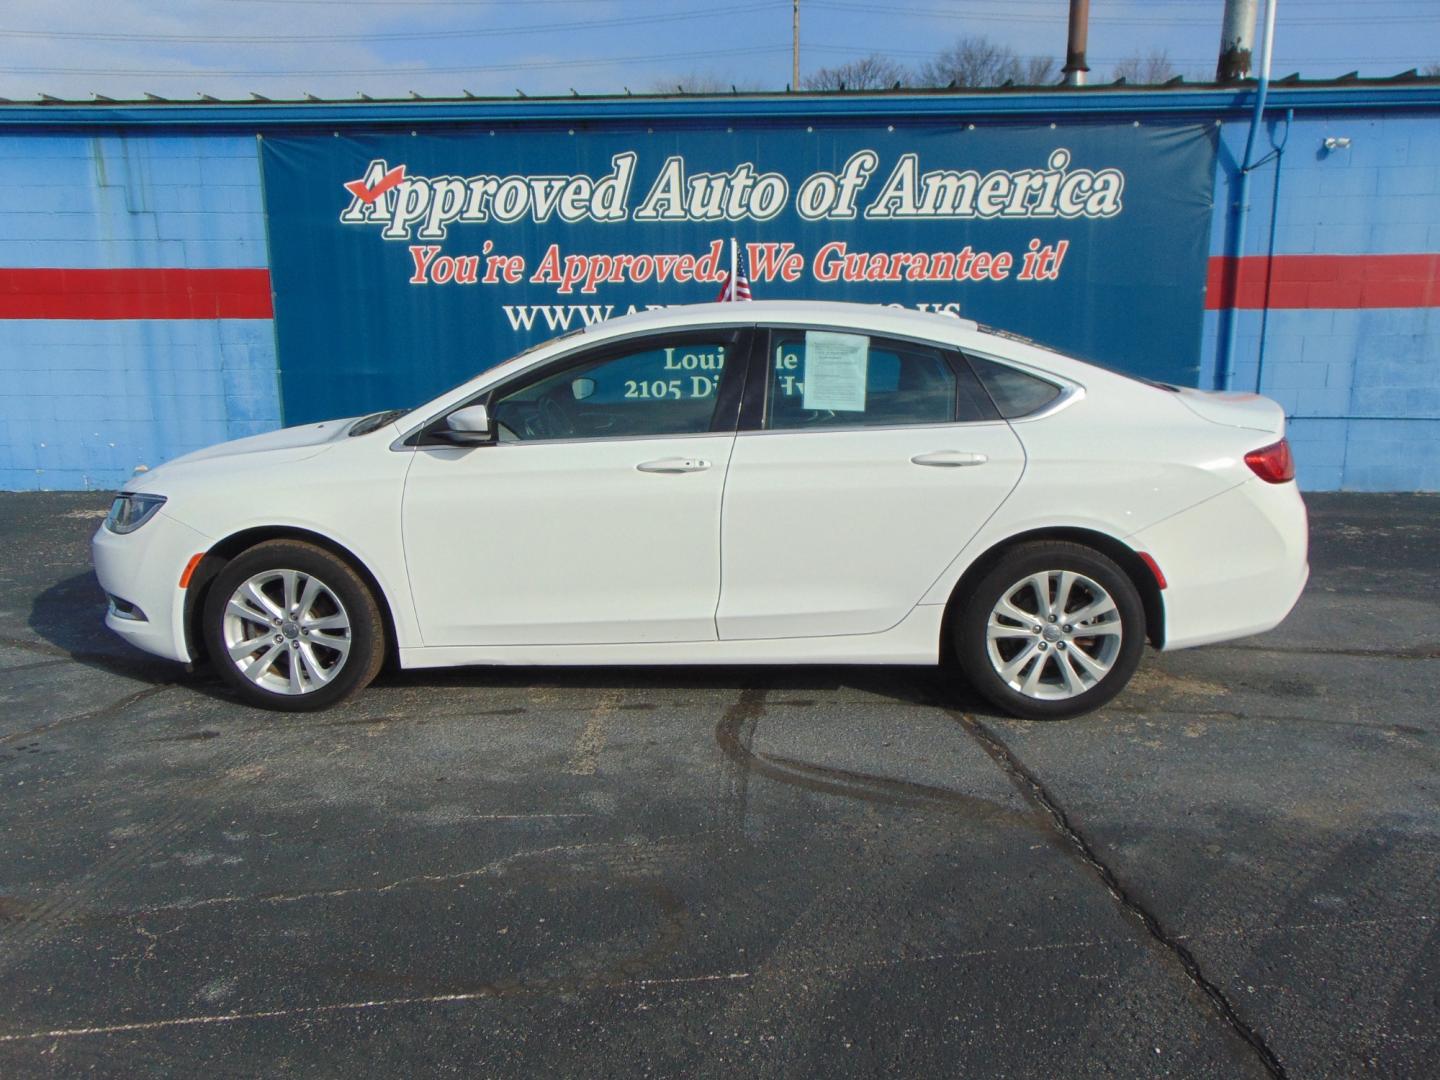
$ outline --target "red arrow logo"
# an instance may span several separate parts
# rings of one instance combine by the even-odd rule
[[[367,204],[373,204],[379,197],[397,186],[404,180],[406,168],[405,164],[400,164],[386,173],[373,187],[367,186],[363,178],[344,183],[344,187],[355,196]]]

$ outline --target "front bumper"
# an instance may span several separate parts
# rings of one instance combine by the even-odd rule
[[[185,633],[185,590],[178,585],[185,566],[192,555],[207,551],[213,540],[166,515],[163,509],[133,533],[118,535],[101,526],[92,540],[92,555],[97,578],[112,602],[105,619],[106,625],[137,648],[168,659],[186,663],[192,661]]]

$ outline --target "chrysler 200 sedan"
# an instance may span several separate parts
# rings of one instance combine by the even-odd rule
[[[761,302],[676,308],[608,321],[532,349],[415,408],[286,429],[190,453],[129,481],[94,540],[95,569],[109,600],[106,624],[141,649],[184,663],[206,658],[247,703],[292,711],[328,707],[369,684],[388,655],[406,669],[457,665],[958,664],[979,694],[1023,718],[1066,718],[1102,705],[1127,685],[1146,645],[1176,650],[1269,630],[1291,611],[1307,579],[1307,526],[1279,406],[1260,396],[1201,392],[1138,380],[951,317],[851,304]]]

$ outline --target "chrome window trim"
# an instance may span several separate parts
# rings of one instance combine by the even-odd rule
[[[790,436],[816,434],[826,434],[901,431],[943,430],[989,426],[1000,426],[1009,423],[1002,418],[994,419],[918,424],[859,425],[855,424],[819,425],[802,428],[750,429],[739,431],[736,437],[771,436]]]
[[[635,442],[709,438],[730,439],[735,437],[736,432],[718,431],[674,434],[600,436],[584,438],[542,439],[512,440],[504,442],[498,441],[469,447],[457,445],[439,445],[407,447],[412,450],[469,450],[481,447],[501,449],[519,447],[593,444],[599,442]]]

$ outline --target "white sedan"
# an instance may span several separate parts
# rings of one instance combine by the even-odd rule
[[[854,664],[934,665],[955,659],[984,698],[1019,717],[1062,718],[1096,708],[1125,688],[1146,643],[1172,650],[1268,631],[1289,613],[1307,581],[1307,524],[1278,405],[1260,396],[1184,390],[1127,377],[956,318],[853,304],[757,302],[676,308],[609,321],[536,347],[415,408],[287,429],[195,452],[131,479],[93,542],[96,571],[110,602],[106,624],[141,649],[184,663],[206,657],[246,702],[289,710],[325,708],[369,684],[388,654],[406,669],[459,665]]]

